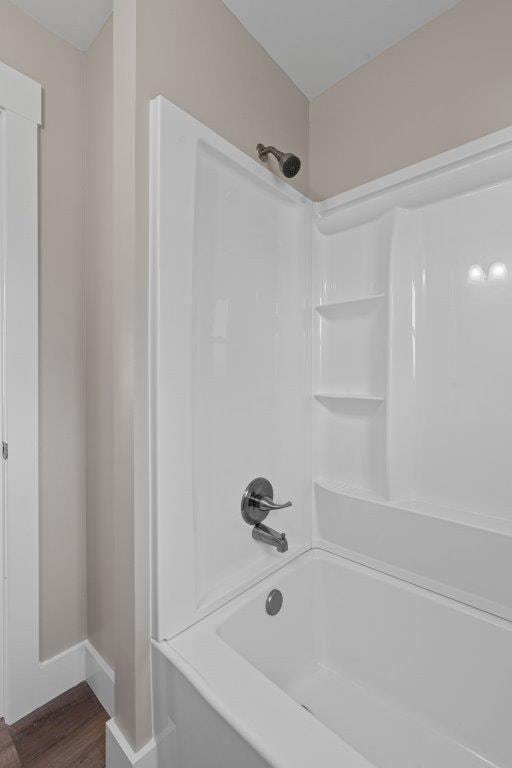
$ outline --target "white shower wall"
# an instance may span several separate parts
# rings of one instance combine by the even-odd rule
[[[511,277],[512,130],[503,131],[323,203],[312,204],[212,132],[162,98],[153,102],[153,451],[156,570],[156,638],[167,639],[309,547],[319,547],[506,618],[512,618],[512,597],[508,586],[512,548],[511,480],[506,466],[512,447],[508,394],[512,387],[512,365],[506,352],[512,322]],[[273,481],[277,500],[293,499],[293,507],[271,515],[268,523],[287,534],[291,550],[284,556],[251,538],[251,530],[240,518],[240,497],[249,480],[262,475]],[[481,265],[485,280],[471,280],[473,265]]]
[[[512,596],[509,589],[512,548],[512,482],[509,466],[512,449],[512,419],[508,400],[512,385],[512,366],[508,353],[512,323],[512,226],[509,212],[512,201],[512,133],[509,129],[316,206],[313,264],[315,309],[314,316],[314,472],[317,493],[312,543],[506,618],[512,618]]]
[[[512,222],[510,215],[512,182],[505,183],[438,203],[402,215],[393,256],[391,282],[394,292],[395,315],[394,319],[396,358],[404,363],[394,378],[402,380],[402,403],[396,396],[393,402],[396,426],[392,437],[414,461],[405,478],[397,455],[396,466],[390,467],[392,486],[390,492],[394,498],[418,498],[435,505],[512,521],[512,474],[509,469],[512,444],[512,411],[509,406],[512,371],[508,353],[512,320],[512,279],[501,268],[491,270],[493,264],[504,264],[507,270],[511,268]],[[472,278],[469,269],[479,265],[484,273],[481,280]],[[392,397],[397,390],[392,379],[390,389]]]
[[[155,535],[157,602],[155,634],[160,640],[175,633],[310,546],[311,473],[310,348],[310,202],[231,145],[161,97],[152,104],[152,149],[154,228],[152,312],[155,332],[152,352],[155,498],[157,511]],[[262,475],[274,484],[275,500],[292,500],[294,507],[271,513],[268,524],[288,535],[289,551],[285,556],[251,538],[252,528],[241,519],[241,496],[249,482]]]

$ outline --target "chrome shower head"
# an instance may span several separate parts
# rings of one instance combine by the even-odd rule
[[[283,174],[287,178],[293,178],[299,172],[301,165],[300,159],[295,155],[291,153],[285,153],[272,146],[265,147],[263,144],[259,143],[256,148],[258,153],[259,159],[263,162],[267,162],[268,156],[270,153],[278,160],[279,166]]]

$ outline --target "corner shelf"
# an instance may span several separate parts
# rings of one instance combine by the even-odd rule
[[[393,212],[379,219],[353,225],[349,222],[338,231],[333,230],[331,239],[322,238],[314,241],[313,288],[316,298],[313,316],[313,388],[314,474],[319,477],[318,486],[333,488],[339,493],[374,501],[385,501],[388,491],[387,468],[387,447],[389,366],[390,264],[395,218]]]
[[[314,310],[327,319],[336,319],[342,317],[348,313],[356,311],[369,311],[373,305],[377,304],[387,298],[385,293],[373,294],[340,300],[335,302],[330,302],[316,306]]]

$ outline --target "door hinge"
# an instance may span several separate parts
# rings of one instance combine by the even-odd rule
[[[8,443],[4,441],[2,441],[2,456],[4,460],[7,460],[8,458]]]

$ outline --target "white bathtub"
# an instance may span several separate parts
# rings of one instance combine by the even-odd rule
[[[278,768],[456,768],[509,768],[512,764],[511,714],[512,710],[512,632],[510,623],[319,550],[311,550],[170,641],[155,644],[156,730],[176,729],[172,752],[160,753],[160,765],[182,768],[244,768],[268,765]],[[265,609],[267,593],[279,587],[285,599],[279,615],[269,616]]]

